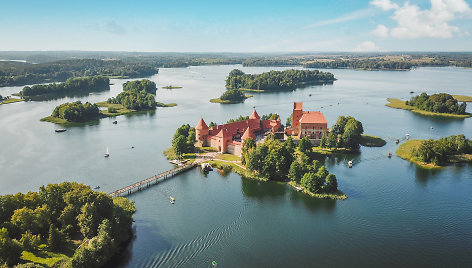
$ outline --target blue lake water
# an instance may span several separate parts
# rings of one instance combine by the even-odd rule
[[[407,72],[339,70],[330,70],[338,79],[333,85],[313,86],[290,92],[256,94],[241,104],[225,105],[210,103],[209,99],[217,97],[224,91],[224,79],[233,68],[240,68],[247,73],[260,73],[273,69],[280,70],[288,68],[244,67],[236,65],[161,69],[158,75],[150,77],[158,86],[157,100],[165,103],[176,102],[178,106],[135,115],[117,117],[118,125],[111,124],[116,119],[106,118],[93,125],[68,128],[67,132],[55,134],[54,129],[60,126],[38,121],[51,113],[54,107],[64,102],[77,100],[99,102],[118,94],[125,80],[113,79],[110,92],[95,93],[88,96],[38,102],[17,103],[0,106],[0,194],[35,191],[43,184],[73,180],[93,186],[99,185],[103,191],[108,192],[172,168],[161,152],[169,146],[176,128],[185,123],[196,125],[201,116],[208,122],[223,123],[240,115],[250,115],[254,105],[260,115],[275,112],[280,114],[283,122],[291,113],[292,101],[304,101],[304,110],[321,110],[331,126],[339,115],[350,115],[361,121],[367,134],[383,137],[389,143],[381,148],[362,148],[360,155],[326,159],[327,169],[337,176],[340,189],[348,195],[348,200],[340,201],[314,199],[295,192],[285,184],[273,182],[266,183],[243,179],[233,172],[223,177],[215,171],[205,175],[195,169],[146,190],[130,196],[138,209],[135,215],[135,237],[115,267],[212,267],[211,262],[216,261],[219,267],[396,266],[469,267],[472,263],[472,166],[467,164],[457,165],[434,171],[424,170],[397,157],[387,158],[387,154],[396,150],[395,138],[403,141],[406,133],[420,139],[462,134],[472,139],[472,119],[441,119],[422,116],[384,106],[387,97],[410,99],[410,91],[472,95],[472,70],[457,68],[420,68]],[[0,88],[0,95],[6,95],[20,91],[21,87]],[[184,88],[168,90],[160,88],[169,84]],[[176,196],[176,204],[170,205],[168,195]],[[356,163],[351,170],[346,165],[350,159]],[[108,145],[111,157],[102,157]]]

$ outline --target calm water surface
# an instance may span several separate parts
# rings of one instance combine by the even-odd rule
[[[97,102],[118,94],[125,80],[112,80],[111,91],[86,96],[39,102],[18,103],[0,106],[0,168],[0,194],[35,191],[43,184],[74,180],[93,186],[99,185],[103,191],[108,192],[171,168],[161,152],[170,145],[174,130],[185,122],[195,126],[201,115],[207,121],[222,123],[231,118],[250,114],[254,105],[260,115],[272,112],[278,112],[284,120],[291,114],[292,101],[304,101],[304,110],[322,110],[331,126],[339,115],[351,115],[362,121],[366,133],[384,138],[389,142],[383,148],[362,148],[361,155],[326,159],[326,165],[330,172],[337,175],[339,186],[349,197],[346,201],[317,200],[293,191],[289,186],[273,182],[265,183],[243,179],[232,173],[222,177],[215,171],[205,175],[195,169],[130,197],[136,204],[135,238],[114,267],[210,267],[214,259],[220,267],[394,266],[437,266],[468,267],[472,265],[472,165],[459,165],[436,171],[423,170],[397,157],[387,158],[387,153],[396,151],[394,140],[408,133],[414,138],[434,138],[463,133],[470,139],[472,134],[472,119],[459,120],[430,118],[384,106],[387,97],[410,98],[410,92],[442,92],[471,95],[472,70],[453,68],[422,68],[407,72],[372,72],[349,70],[331,70],[339,80],[332,85],[311,87],[289,92],[257,94],[243,104],[225,105],[209,103],[210,98],[218,97],[224,90],[224,80],[230,70],[237,67],[248,73],[259,73],[278,68],[227,66],[204,66],[160,70],[160,74],[150,77],[158,86],[157,100],[167,103],[174,102],[179,106],[135,115],[117,117],[118,125],[111,124],[115,119],[107,118],[94,125],[68,128],[67,132],[57,134],[53,130],[59,126],[38,121],[52,112],[53,108],[63,102],[79,100]],[[0,88],[1,96],[18,92],[22,87]],[[160,88],[168,84],[184,86],[180,89],[167,90]],[[353,159],[357,164],[351,169],[347,168],[347,161]],[[176,205],[170,205],[168,195],[176,196]],[[110,149],[110,158],[103,158],[107,145]]]

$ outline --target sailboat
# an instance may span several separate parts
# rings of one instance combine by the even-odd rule
[[[104,153],[104,157],[109,157],[110,153],[109,155],[109,150],[107,145],[107,149],[105,155]]]

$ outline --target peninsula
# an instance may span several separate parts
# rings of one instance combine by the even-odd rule
[[[464,135],[454,135],[436,140],[431,139],[427,140],[410,140],[400,145],[396,152],[397,155],[403,159],[407,160],[416,164],[419,166],[427,168],[437,168],[445,166],[451,163],[464,162],[472,162],[472,140],[467,139]]]
[[[403,101],[399,99],[389,98],[386,100],[390,102],[385,105],[392,108],[400,109],[409,110],[415,113],[428,116],[435,116],[457,118],[467,118],[472,116],[472,115],[466,112],[467,105],[465,101],[460,104],[457,99],[453,96],[446,93],[442,93],[430,95],[423,93],[419,95],[414,97],[413,97],[408,101]],[[458,98],[464,100],[469,96],[457,96]]]

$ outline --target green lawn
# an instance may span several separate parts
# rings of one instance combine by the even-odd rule
[[[212,147],[197,147],[196,145],[195,149],[196,147],[197,152],[201,153],[212,152],[217,152],[217,149]]]
[[[218,159],[229,161],[241,161],[241,158],[238,156],[231,154],[220,154],[215,157]]]
[[[385,145],[386,143],[386,141],[379,137],[363,134],[362,134],[360,143],[362,146],[371,147],[381,147]]]
[[[51,116],[48,116],[41,119],[40,120],[40,121],[53,123],[62,125],[63,126],[77,126],[92,125],[98,123],[99,118],[90,121],[84,122],[70,122],[64,119]]]
[[[460,95],[452,95],[457,101],[464,102],[472,102],[472,96]]]
[[[428,116],[444,117],[463,118],[467,118],[472,116],[471,114],[459,115],[455,114],[443,113],[438,113],[420,110],[413,106],[407,105],[404,103],[406,102],[399,99],[391,98],[386,99],[390,102],[385,105],[392,108],[410,110],[415,113]]]
[[[219,161],[217,159],[208,161],[212,166],[213,167],[215,167],[219,169],[228,169],[230,166],[232,171],[245,178],[263,181],[267,181],[267,178],[264,177],[254,172],[244,169],[233,163],[227,162]]]
[[[103,102],[99,102],[95,104],[100,107],[104,107],[108,109],[109,108],[113,108],[117,111],[116,112],[112,113],[107,110],[101,110],[100,112],[105,115],[108,116],[115,116],[136,112],[136,110],[128,109],[123,106],[124,105],[118,104],[110,104],[105,101]]]

